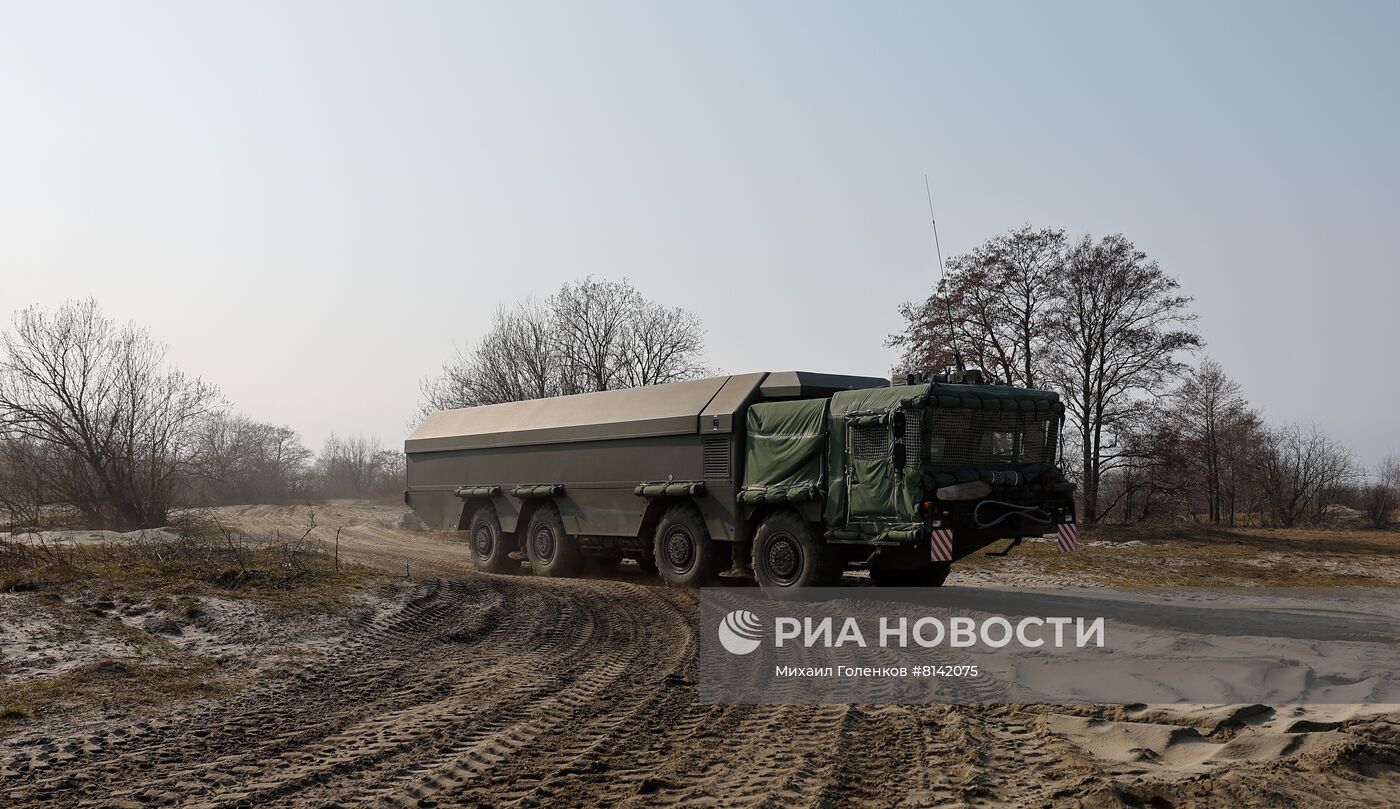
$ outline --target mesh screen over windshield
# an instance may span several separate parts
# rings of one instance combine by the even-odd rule
[[[890,452],[890,435],[885,424],[856,425],[851,428],[851,445],[850,450],[852,457],[858,460],[874,460],[886,457]],[[923,452],[923,426],[921,420],[921,413],[917,411],[904,411],[905,418],[902,439],[905,446],[906,457],[915,458],[921,457]]]
[[[903,440],[907,457],[912,458],[922,457],[923,451],[923,425],[921,419],[921,413],[917,411],[905,411],[905,428]]]
[[[890,441],[886,425],[882,424],[854,426],[851,431],[851,456],[857,460],[876,460],[886,457],[890,449]]]
[[[933,411],[933,424],[929,437],[930,460],[936,466],[974,466],[1008,464],[1054,463],[1059,419],[1051,412],[989,412],[980,410],[939,408]]]

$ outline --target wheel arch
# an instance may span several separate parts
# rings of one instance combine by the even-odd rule
[[[811,524],[820,537],[824,532],[823,527],[821,504],[818,500],[800,503],[763,503],[752,506],[746,517],[747,531],[742,541],[751,543],[756,535],[759,528],[768,518],[777,513],[785,511],[795,514],[800,520]]]
[[[477,512],[484,506],[493,504],[491,498],[487,497],[470,497],[464,499],[457,528],[458,531],[468,531]]]
[[[665,514],[677,505],[688,504],[700,515],[702,524],[705,523],[703,511],[693,497],[683,495],[679,496],[662,496],[649,498],[638,533],[637,538],[641,540],[647,556],[651,556],[651,549],[656,533]]]
[[[562,512],[553,498],[545,497],[541,498],[524,498],[520,500],[520,504],[515,519],[515,531],[510,533],[523,537],[528,531],[535,514],[546,504],[553,504],[562,516]],[[567,525],[565,531],[567,535]],[[523,548],[523,539],[521,544]]]

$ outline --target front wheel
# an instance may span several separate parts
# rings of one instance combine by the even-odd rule
[[[883,587],[938,587],[943,585],[951,569],[951,562],[935,562],[928,565],[910,570],[881,569],[871,568],[870,575],[875,585]]]
[[[840,562],[812,526],[791,510],[781,510],[770,515],[762,522],[755,535],[752,551],[753,570],[760,586],[766,588],[784,588],[832,586],[839,581],[842,571]]]

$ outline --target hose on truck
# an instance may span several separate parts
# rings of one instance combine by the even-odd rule
[[[973,519],[978,528],[985,529],[993,527],[1010,518],[1019,516],[1049,525],[1056,522],[1050,513],[1037,506],[1026,506],[995,500],[983,500],[974,508]],[[988,505],[995,505],[1003,507],[1008,510],[994,519],[984,522],[980,515],[983,507]]]

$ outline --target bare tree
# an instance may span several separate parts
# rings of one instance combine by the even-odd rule
[[[303,444],[301,436],[289,427],[263,424],[259,442],[261,450],[258,460],[259,469],[255,474],[260,486],[278,500],[302,498],[308,491],[309,468],[313,455]]]
[[[554,321],[552,313],[529,298],[509,307],[498,308],[489,331],[468,351],[459,350],[444,364],[440,376],[422,382],[418,417],[420,421],[433,411],[516,401],[560,395],[571,390],[565,364],[555,348]]]
[[[63,458],[68,496],[95,523],[131,528],[163,524],[191,455],[198,424],[222,403],[216,388],[166,365],[164,346],[152,340],[147,331],[130,324],[121,327],[103,315],[94,299],[63,305],[51,313],[35,306],[21,311],[0,344],[0,429],[10,436],[37,442]]]
[[[1194,493],[1198,490],[1204,503],[1207,518],[1212,524],[1233,523],[1240,482],[1245,475],[1249,447],[1262,437],[1259,431],[1260,419],[1250,408],[1238,383],[1229,377],[1219,364],[1207,359],[1179,385],[1168,398],[1163,427],[1178,439],[1182,448],[1175,465],[1181,470],[1185,486]]]
[[[973,256],[951,258],[948,263],[949,273],[930,297],[921,303],[906,303],[900,309],[908,324],[906,332],[890,337],[887,344],[905,348],[903,360],[905,367],[914,370],[938,370],[953,367],[958,358],[972,366],[994,372],[1008,381],[1018,382],[1020,364],[1017,344],[1008,330],[1005,303],[988,269],[975,263]]]
[[[1238,518],[1257,510],[1260,500],[1259,488],[1254,484],[1255,476],[1254,464],[1259,448],[1265,443],[1266,428],[1263,418],[1257,411],[1247,408],[1219,426],[1217,451],[1220,457],[1217,467],[1220,476],[1218,490],[1221,501],[1218,511],[1223,509],[1226,526],[1234,527]]]
[[[1155,396],[1186,369],[1178,355],[1201,346],[1201,339],[1188,328],[1195,317],[1186,309],[1191,299],[1177,294],[1179,284],[1122,235],[1111,235],[1096,243],[1086,235],[1069,253],[1051,318],[1049,380],[1065,399],[1067,415],[1080,440],[1081,493],[1085,522],[1093,523],[1114,503],[1100,504],[1099,485],[1104,475],[1135,460],[1122,442],[1143,396]]]
[[[1182,460],[1187,451],[1184,439],[1170,424],[1171,420],[1166,407],[1144,402],[1120,428],[1120,440],[1125,448],[1117,466],[1103,475],[1098,486],[1100,499],[1110,504],[1098,516],[1103,520],[1116,510],[1121,523],[1142,522],[1160,516],[1183,504],[1192,509],[1191,486],[1184,483],[1182,471],[1186,465]]]
[[[196,499],[211,501],[222,501],[221,494],[240,486],[241,482],[250,476],[256,453],[254,433],[257,425],[247,417],[226,412],[217,412],[206,418],[196,437],[195,452],[191,467],[193,479],[190,484],[197,490]]]
[[[971,364],[993,371],[1010,383],[1034,388],[1040,381],[1039,365],[1043,360],[1050,311],[1065,259],[1065,231],[1024,227],[990,240],[965,256],[952,257],[947,263],[948,277],[926,300],[899,307],[907,325],[904,332],[890,337],[887,344],[904,349],[903,364],[910,369],[938,370],[952,365],[955,348]]]
[[[697,377],[707,372],[702,362],[703,332],[698,318],[684,309],[667,307],[642,297],[627,281],[611,282],[588,279],[567,285],[541,305],[529,299],[498,310],[489,330],[471,350],[459,351],[444,364],[441,374],[422,383],[418,417],[419,422],[433,411],[659,383]]]
[[[191,501],[203,505],[239,503],[264,503],[287,502],[307,494],[310,453],[303,445],[299,436],[291,428],[258,422],[247,417],[219,411],[206,419],[198,433],[189,485]]]
[[[1369,523],[1376,528],[1385,528],[1389,523],[1391,514],[1400,504],[1400,455],[1392,453],[1380,462],[1370,482],[1362,491],[1362,504]]]
[[[1266,441],[1255,458],[1255,469],[1269,515],[1278,526],[1291,527],[1309,519],[1320,518],[1329,504],[1343,486],[1356,477],[1356,467],[1350,451],[1320,430],[1316,425],[1302,426],[1293,422],[1268,432]]]
[[[704,376],[708,371],[700,356],[704,333],[698,317],[684,309],[667,307],[638,297],[627,320],[618,351],[620,360],[615,381],[617,387],[634,387],[666,383]]]
[[[45,507],[57,499],[58,484],[54,478],[61,472],[62,463],[50,447],[30,438],[0,436],[0,508],[12,531],[15,526],[37,526],[46,523]]]
[[[1061,393],[1082,448],[1077,457],[1086,522],[1092,522],[1142,486],[1162,483],[1146,473],[1157,462],[1140,452],[1154,440],[1143,407],[1185,369],[1178,354],[1199,347],[1201,340],[1189,327],[1195,316],[1186,309],[1191,299],[1177,294],[1178,283],[1119,234],[1096,242],[1087,237],[1067,248],[1064,231],[1024,227],[990,241],[968,254],[949,260],[947,279],[926,301],[902,305],[906,331],[891,337],[888,344],[902,348],[907,368],[934,370],[950,366],[956,349],[969,364],[989,370],[1014,385],[1047,387]],[[1125,472],[1115,483],[1115,494],[1105,505],[1099,501],[1101,479],[1116,470]]]
[[[362,497],[382,495],[402,490],[403,466],[403,453],[383,448],[376,438],[360,435],[340,437],[332,433],[326,440],[316,462],[320,493],[324,497]]]
[[[1054,300],[1054,290],[1065,269],[1066,253],[1065,231],[1049,229],[1034,230],[1026,226],[992,243],[988,258],[995,270],[993,279],[1005,301],[1003,309],[1010,321],[1010,331],[1021,359],[1020,377],[1008,376],[1008,380],[1032,388],[1039,383],[1037,365],[1042,362],[1045,345],[1049,332],[1049,316]]]
[[[498,318],[493,335],[479,346],[477,354],[477,377],[482,383],[481,403],[507,402],[560,395],[571,390],[567,367],[557,349],[557,318],[531,298],[515,305],[509,318]]]
[[[554,316],[554,349],[564,362],[571,392],[600,391],[621,387],[622,366],[626,358],[623,348],[627,335],[629,322],[641,301],[641,295],[627,282],[612,282],[589,279],[565,284],[560,291],[548,299],[547,304]]]

